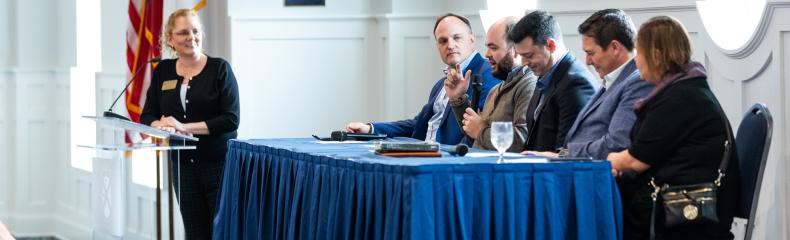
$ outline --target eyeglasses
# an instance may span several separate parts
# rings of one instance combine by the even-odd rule
[[[200,35],[200,31],[196,29],[195,29],[191,31],[187,30],[183,30],[178,32],[176,32],[173,34],[180,37],[186,37],[190,35],[191,34],[196,35],[194,36]]]

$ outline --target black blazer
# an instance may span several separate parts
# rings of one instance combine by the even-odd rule
[[[537,110],[541,94],[534,94],[527,112],[528,138],[524,149],[538,151],[556,151],[563,146],[567,134],[579,113],[596,91],[593,84],[596,78],[587,70],[585,64],[575,58],[569,51],[559,62],[557,67],[548,86],[543,93],[545,95],[543,105]],[[537,119],[533,118],[535,111],[539,112]]]
[[[237,83],[230,65],[225,59],[209,57],[203,70],[189,82],[189,88],[186,95],[186,112],[182,107],[179,93],[182,86],[183,77],[176,74],[176,59],[162,60],[154,71],[148,91],[147,98],[140,119],[140,123],[148,125],[162,116],[171,116],[183,123],[188,123],[205,121],[209,130],[209,135],[195,135],[199,140],[195,145],[190,142],[186,144],[197,146],[197,151],[181,151],[181,158],[203,161],[219,161],[224,160],[227,147],[227,140],[236,138],[240,115],[239,93]]]

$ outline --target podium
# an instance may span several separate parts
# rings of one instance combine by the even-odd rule
[[[83,116],[83,118],[96,122],[97,126],[129,134],[142,134],[151,137],[153,141],[149,143],[138,143],[128,144],[125,140],[116,138],[94,145],[78,145],[78,147],[87,148],[96,150],[93,160],[93,182],[92,198],[94,239],[124,239],[126,234],[127,204],[127,184],[132,179],[126,176],[126,153],[142,150],[155,150],[155,157],[156,172],[155,203],[155,239],[162,239],[163,224],[162,215],[162,194],[163,187],[167,192],[167,219],[169,239],[174,239],[173,194],[172,164],[169,158],[172,154],[177,157],[181,151],[197,149],[194,145],[188,145],[187,142],[197,142],[198,138],[177,133],[173,133],[123,119],[93,116]],[[166,183],[162,184],[162,178],[166,178]],[[141,218],[138,222],[144,222]]]

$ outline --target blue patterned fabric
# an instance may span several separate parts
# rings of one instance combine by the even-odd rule
[[[368,144],[319,144],[310,139],[266,139],[262,140],[230,140],[221,190],[214,222],[214,239],[515,239],[622,239],[622,213],[619,193],[607,161],[496,164],[496,157],[484,158],[451,157],[444,152],[442,158],[394,158],[375,155]]]

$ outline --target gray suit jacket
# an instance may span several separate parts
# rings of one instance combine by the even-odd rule
[[[622,151],[630,145],[630,133],[636,118],[633,108],[635,101],[644,97],[652,90],[653,86],[640,79],[639,71],[636,67],[634,60],[630,60],[626,65],[614,83],[602,93],[599,90],[580,112],[573,125],[568,132],[565,145],[568,149],[568,157],[591,157],[595,159],[606,159],[607,155],[612,152]]]

